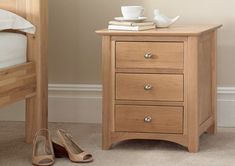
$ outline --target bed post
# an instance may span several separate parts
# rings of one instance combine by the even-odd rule
[[[34,135],[36,131],[42,128],[48,128],[48,70],[47,66],[48,42],[48,0],[26,0],[26,16],[27,20],[31,21],[37,28],[37,33],[33,36],[28,34],[28,61],[31,61],[35,63],[37,79],[37,87],[35,96],[26,100],[26,142],[31,143]]]

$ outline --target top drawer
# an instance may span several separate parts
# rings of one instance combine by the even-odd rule
[[[183,69],[183,58],[184,46],[182,42],[116,42],[116,67],[119,68],[132,68],[132,69],[136,68],[140,69],[141,68],[147,68],[145,69],[152,68]]]

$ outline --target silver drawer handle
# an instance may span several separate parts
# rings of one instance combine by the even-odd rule
[[[144,118],[144,122],[147,123],[148,123],[152,122],[152,118],[149,116],[148,116]]]
[[[152,88],[152,85],[148,84],[144,86],[144,90],[152,90],[153,86]]]
[[[147,59],[152,59],[153,55],[154,54],[148,53],[144,55],[144,58]]]

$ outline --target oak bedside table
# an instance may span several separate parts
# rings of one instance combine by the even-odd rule
[[[151,139],[171,141],[182,145],[188,148],[189,152],[197,152],[199,149],[199,138],[205,131],[213,135],[216,131],[216,52],[217,43],[216,34],[217,29],[222,25],[211,26],[174,26],[170,28],[135,32],[100,30],[95,32],[102,35],[102,49],[103,85],[103,149],[107,149],[111,148],[112,144],[120,141],[132,139]]]

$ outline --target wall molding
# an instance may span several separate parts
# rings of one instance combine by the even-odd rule
[[[49,92],[52,91],[74,91],[91,92],[89,91],[96,92],[102,92],[102,85],[100,84],[49,84],[48,87]],[[235,87],[218,87],[217,89],[217,93],[218,95],[223,94],[234,94],[235,96]]]
[[[217,89],[217,93],[218,95],[223,94],[234,94],[235,96],[235,87],[218,87]]]
[[[95,123],[101,123],[102,107],[102,86],[99,84],[48,84],[49,96],[49,122],[66,122]],[[218,87],[217,91],[218,109],[218,125],[222,127],[235,127],[235,87]],[[7,107],[0,111],[0,120],[16,121],[20,121],[24,120],[24,106],[23,102],[20,102]],[[18,109],[20,111],[14,111]]]
[[[102,86],[98,84],[48,84],[49,96],[49,121],[54,122],[70,122],[75,123],[73,122],[86,123],[101,123],[102,107]]]
[[[217,101],[218,119],[218,125],[222,127],[235,127],[235,87],[218,87],[217,92]]]
[[[217,91],[217,98],[218,102],[230,102],[228,101],[232,102],[235,102],[235,87],[219,87]]]

